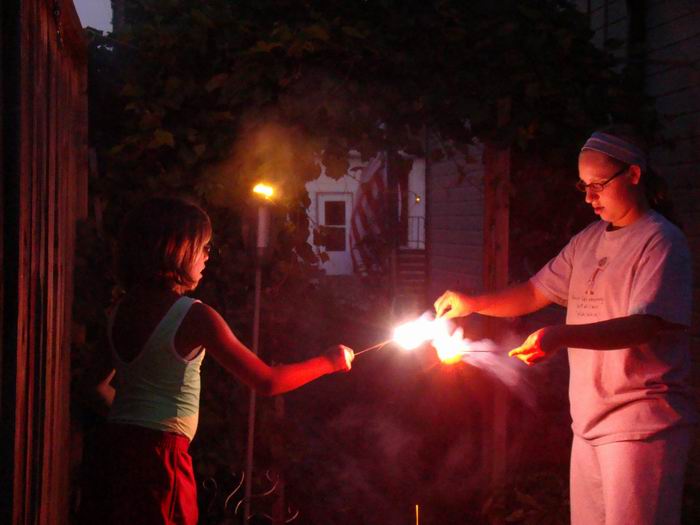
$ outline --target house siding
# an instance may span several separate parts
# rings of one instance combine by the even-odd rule
[[[430,164],[427,169],[427,216],[426,231],[428,251],[428,299],[432,301],[448,288],[469,291],[479,291],[482,287],[483,230],[483,211],[484,203],[483,180],[484,168],[480,162],[467,162],[455,159]],[[481,153],[474,148],[475,157],[481,158]],[[466,176],[461,176],[458,164],[461,170]]]

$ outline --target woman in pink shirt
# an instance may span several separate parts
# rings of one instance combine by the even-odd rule
[[[650,169],[642,142],[628,126],[616,126],[592,134],[580,151],[578,188],[599,219],[573,237],[562,251],[526,282],[492,293],[474,296],[448,290],[434,303],[438,316],[455,317],[474,313],[502,317],[524,315],[554,303],[567,307],[566,324],[545,327],[532,334],[509,354],[531,366],[562,348],[568,348],[570,375],[569,393],[573,434],[570,479],[572,525],[679,524],[683,484],[692,427],[697,420],[693,395],[687,380],[690,369],[688,328],[691,322],[692,280],[691,258],[684,234],[665,216],[670,210],[661,179]]]

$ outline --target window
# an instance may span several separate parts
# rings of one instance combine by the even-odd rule
[[[346,251],[346,225],[345,221],[346,213],[346,205],[345,201],[326,200],[323,204],[324,206],[324,223],[321,228],[323,241],[326,250],[330,252]]]

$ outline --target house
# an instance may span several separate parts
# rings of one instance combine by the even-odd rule
[[[483,198],[482,180],[484,169],[481,159],[482,147],[475,145],[470,150],[469,161],[453,157],[432,164],[423,158],[411,158],[411,167],[404,180],[397,182],[397,189],[394,193],[396,219],[398,232],[396,236],[396,263],[393,271],[395,300],[407,307],[423,308],[444,289],[455,286],[477,288],[481,287],[483,220]],[[309,241],[318,253],[328,255],[320,266],[329,276],[364,274],[367,270],[358,253],[357,241],[352,233],[354,213],[362,198],[360,181],[367,177],[368,163],[361,160],[358,154],[350,153],[348,174],[337,180],[326,177],[324,170],[318,178],[305,184],[312,203],[307,210],[310,221]],[[386,221],[385,215],[375,214],[365,220],[372,221]],[[433,250],[429,249],[427,239],[431,239]],[[324,233],[319,240],[319,230]]]

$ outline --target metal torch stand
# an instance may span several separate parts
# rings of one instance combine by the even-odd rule
[[[270,210],[267,205],[263,204],[258,207],[256,254],[255,288],[252,352],[257,355],[259,348],[259,334],[260,328],[262,261],[269,243]],[[251,514],[252,482],[253,478],[255,422],[256,408],[256,391],[251,388],[249,404],[247,445],[244,497],[244,509],[243,524],[248,525]]]
[[[244,502],[244,518],[243,522],[247,525],[249,521],[252,492],[252,483],[253,463],[255,424],[256,402],[256,391],[251,388],[249,402],[248,428],[245,479]],[[260,316],[261,288],[261,268],[258,260],[255,273],[255,290],[252,351],[257,355],[258,351]]]

